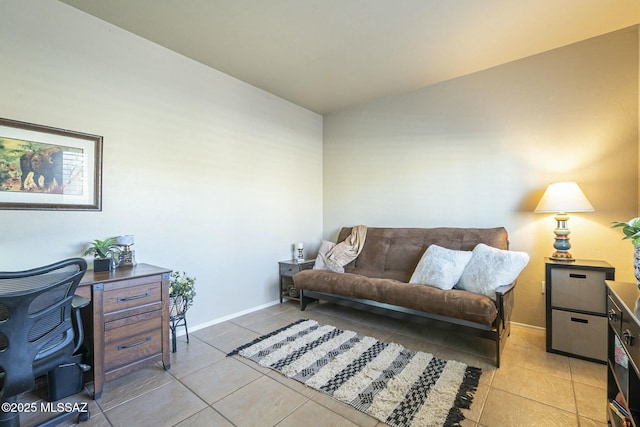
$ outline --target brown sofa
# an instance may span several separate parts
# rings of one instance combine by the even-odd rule
[[[496,366],[500,367],[500,355],[504,342],[510,331],[510,318],[514,303],[514,291],[515,283],[497,288],[494,300],[488,296],[460,289],[443,290],[435,287],[408,283],[417,265],[427,248],[433,244],[453,250],[472,251],[477,244],[482,243],[498,249],[508,250],[508,236],[505,228],[373,228],[369,227],[364,245],[358,257],[344,267],[345,273],[338,273],[326,270],[303,270],[293,277],[295,287],[300,291],[301,311],[310,301],[325,300],[383,313],[399,318],[426,318],[455,324],[464,330],[494,341],[496,345]],[[341,242],[351,234],[351,227],[345,227],[340,231],[337,241]]]

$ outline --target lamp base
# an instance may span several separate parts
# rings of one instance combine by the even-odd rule
[[[550,258],[555,261],[568,262],[575,261],[569,251],[571,247],[569,236],[570,232],[567,226],[567,222],[569,217],[566,213],[562,212],[557,214],[554,218],[557,222],[557,226],[554,231],[555,237],[553,246],[556,250]]]
[[[570,253],[561,253],[555,252],[550,258],[551,260],[565,262],[574,262],[575,260],[571,255]]]

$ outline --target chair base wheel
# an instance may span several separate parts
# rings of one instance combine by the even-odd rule
[[[78,416],[78,423],[86,421],[90,419],[90,413],[88,410],[85,412],[81,412]]]

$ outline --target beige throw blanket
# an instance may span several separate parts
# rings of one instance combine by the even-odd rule
[[[344,272],[344,266],[354,260],[360,253],[363,247],[366,238],[367,228],[365,225],[359,225],[352,228],[351,234],[344,241],[337,244],[324,255],[324,262],[327,268],[332,271],[342,273]]]

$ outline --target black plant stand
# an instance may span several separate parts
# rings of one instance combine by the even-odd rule
[[[189,344],[189,338],[186,317],[187,307],[189,307],[189,300],[187,297],[180,296],[176,297],[170,297],[170,308],[169,313],[170,327],[172,338],[172,353],[177,352],[177,346],[176,331],[179,326],[184,326],[187,342]]]

